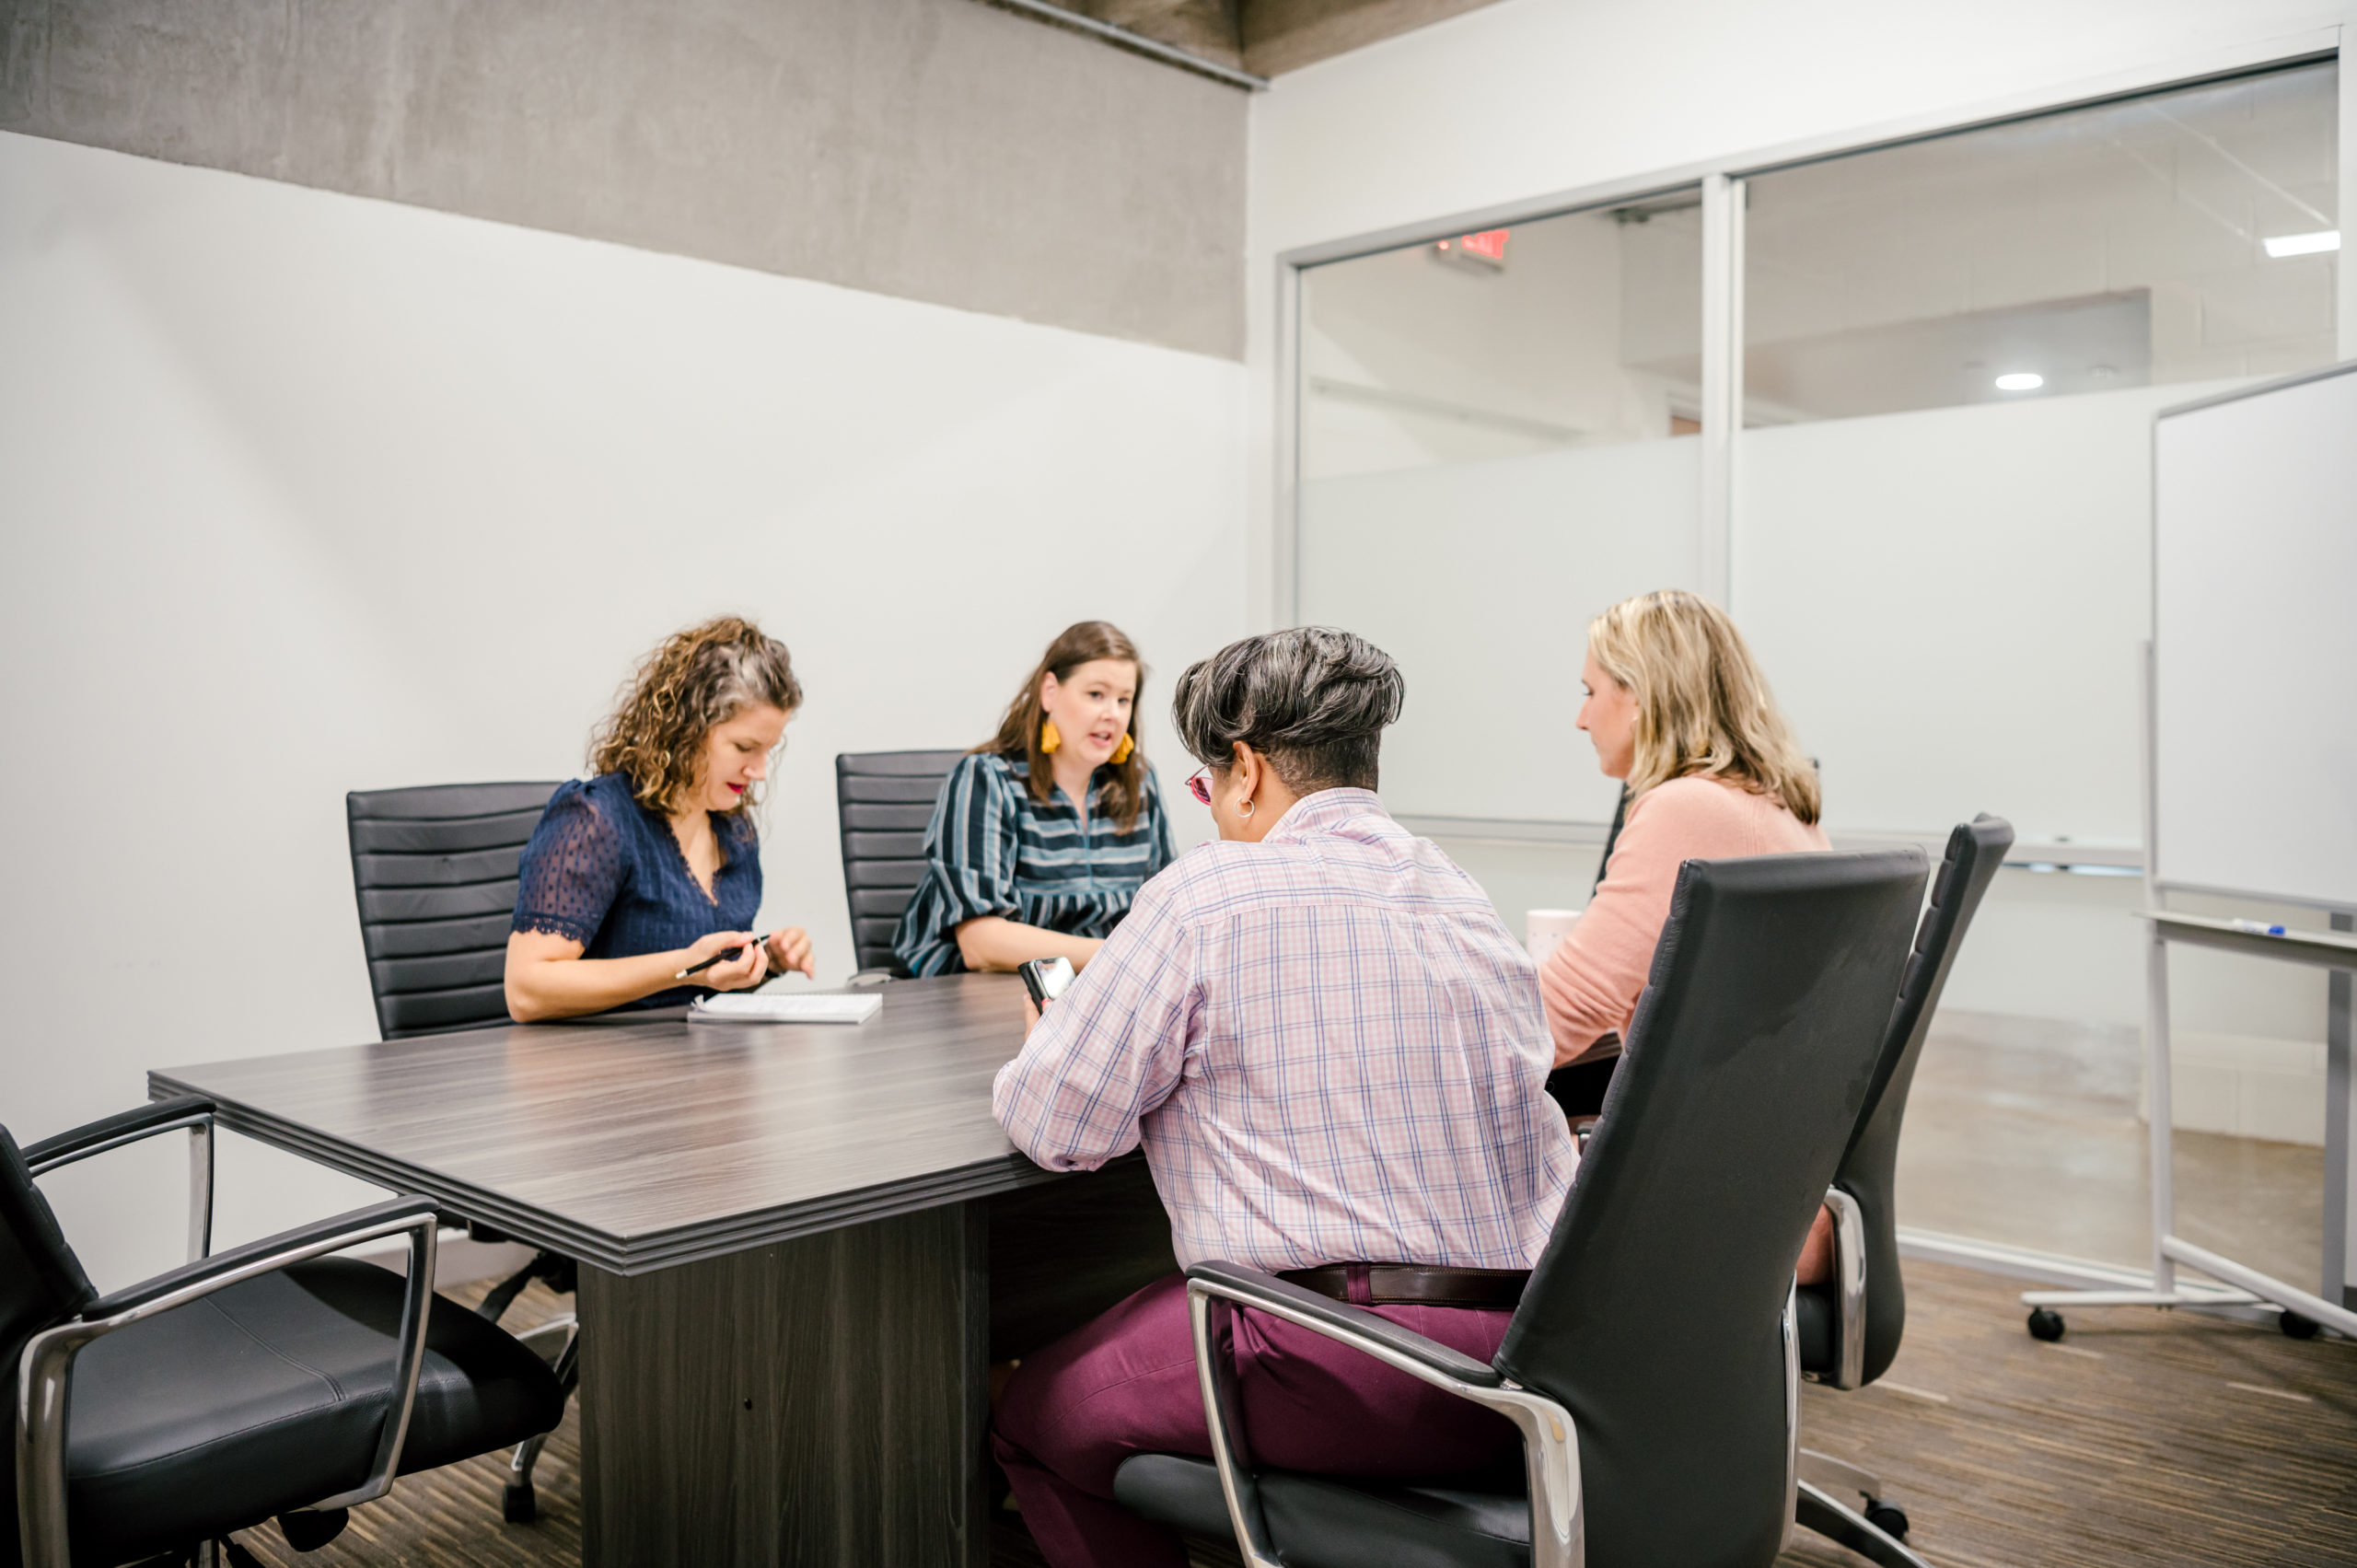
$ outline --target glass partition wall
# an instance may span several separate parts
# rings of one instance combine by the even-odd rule
[[[1586,738],[1572,727],[1586,619],[1615,599],[1664,584],[1694,585],[1699,492],[1701,198],[1691,188],[1605,209],[1568,213],[1473,236],[1456,236],[1316,267],[1301,278],[1297,563],[1300,619],[1357,629],[1399,658],[1410,681],[1406,713],[1386,748],[1383,793],[1395,811],[1429,830],[1483,831],[1483,823],[1548,824],[1539,842],[1454,845],[1521,923],[1521,910],[1583,900],[1617,787],[1599,774]]]
[[[1396,654],[1409,676],[1409,711],[1385,751],[1386,800],[1479,876],[1517,932],[1528,909],[1583,903],[1614,791],[1573,723],[1585,621],[1612,600],[1661,585],[1694,587],[1729,604],[1821,770],[1836,842],[1942,842],[1948,826],[1985,809],[2013,820],[2023,846],[1991,894],[1954,974],[1911,1114],[1902,1169],[1902,1221],[1916,1228],[2136,1265],[2148,1255],[2140,1061],[2142,983],[2137,646],[2149,631],[2150,427],[2155,409],[2336,357],[2340,167],[2337,67],[2329,60],[1776,168],[1718,183],[1725,270],[1706,276],[1702,187],[1306,266],[1300,273],[1294,540],[1296,619],[1352,626]],[[2200,954],[2176,960],[2180,1228],[2294,1281],[2316,1273],[2321,1204],[2324,983],[2303,971]],[[1725,575],[1705,580],[1713,438],[1725,442]],[[1713,410],[1703,366],[1717,352],[1730,388]]]

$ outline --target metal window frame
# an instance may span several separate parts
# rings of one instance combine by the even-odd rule
[[[1313,268],[1422,243],[1696,189],[1703,195],[1703,483],[1696,559],[1704,590],[1724,604],[1730,597],[1735,534],[1735,439],[1741,411],[1744,184],[1750,178],[1787,168],[2340,58],[2345,23],[2328,15],[2312,27],[2220,44],[2203,52],[1981,101],[1493,204],[1284,250],[1275,256],[1272,478],[1269,608],[1276,624],[1296,623],[1301,615],[1298,460],[1301,420],[1299,357],[1302,274]],[[2340,209],[2344,230],[2357,213],[2357,71],[2340,73],[2338,136]],[[2357,247],[2344,245],[2338,255],[2338,345],[2342,358],[2357,357]]]

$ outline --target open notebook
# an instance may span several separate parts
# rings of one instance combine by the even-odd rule
[[[696,999],[690,1006],[689,1019],[726,1022],[861,1024],[880,1011],[882,997],[877,992],[865,993],[747,994],[721,993]]]

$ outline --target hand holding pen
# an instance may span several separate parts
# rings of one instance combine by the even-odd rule
[[[761,983],[769,973],[767,936],[738,932],[712,933],[697,940],[686,951],[687,961],[673,978],[679,981],[695,980],[698,983],[723,991],[747,989]]]
[[[679,981],[701,976],[701,983],[721,991],[743,989],[761,983],[773,968],[779,973],[794,969],[815,980],[815,961],[807,934],[801,928],[785,928],[772,934],[714,933],[700,939],[686,951],[691,961],[673,977]]]

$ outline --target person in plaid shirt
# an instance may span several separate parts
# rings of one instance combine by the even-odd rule
[[[1173,706],[1180,738],[1205,767],[1189,784],[1213,814],[1223,842],[1198,846],[1143,888],[1128,918],[996,1077],[993,1109],[1016,1145],[1048,1169],[1091,1169],[1143,1143],[1182,1264],[1215,1259],[1267,1269],[1369,1309],[1484,1361],[1493,1355],[1577,1167],[1565,1118],[1543,1090],[1553,1052],[1534,969],[1479,887],[1435,846],[1398,826],[1375,795],[1381,730],[1399,716],[1405,687],[1390,657],[1350,633],[1300,628],[1241,641],[1185,672]],[[1134,1452],[1210,1453],[1180,1276],[1169,1275],[1022,1363],[997,1402],[993,1443],[1032,1533],[1053,1568],[1184,1566],[1179,1539],[1112,1502],[1113,1471]],[[1275,1467],[1335,1474],[1415,1475],[1516,1464],[1520,1443],[1505,1421],[1321,1337],[1248,1311],[1234,1330],[1242,1406],[1256,1458]]]

